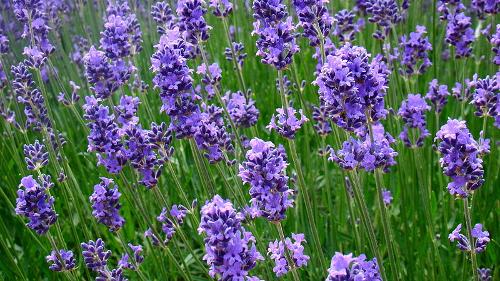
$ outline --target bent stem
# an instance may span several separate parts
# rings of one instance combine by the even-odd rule
[[[478,281],[479,280],[477,270],[478,268],[474,243],[472,235],[472,230],[471,217],[470,208],[467,196],[463,201],[464,201],[464,214],[466,222],[467,229],[467,233],[470,246],[470,255],[473,274],[473,279],[474,281]]]

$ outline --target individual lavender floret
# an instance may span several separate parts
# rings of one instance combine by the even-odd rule
[[[328,114],[332,121],[340,127],[351,132],[358,130],[366,125],[368,121],[375,122],[385,118],[387,111],[384,107],[384,99],[387,89],[389,72],[385,64],[379,56],[369,62],[369,55],[364,48],[351,45],[347,42],[342,48],[338,49],[328,56],[315,82],[319,87],[319,92],[320,100],[328,110]]]
[[[475,105],[476,109],[475,115],[480,117],[487,118],[488,116],[492,117],[495,121],[494,125],[500,129],[500,107],[499,103],[500,97],[500,72],[497,72],[493,78],[488,76],[483,79],[478,79],[473,94],[471,103]]]
[[[431,108],[426,102],[424,98],[422,98],[420,94],[409,94],[407,99],[403,101],[398,113],[402,118],[405,124],[403,130],[399,136],[405,145],[409,147],[421,147],[423,144],[425,138],[430,135],[430,134],[426,127],[425,113],[431,109]]]
[[[272,142],[266,142],[257,138],[250,140],[250,149],[246,154],[246,159],[239,167],[239,176],[243,182],[250,184],[251,206],[259,211],[259,215],[271,221],[279,221],[284,219],[286,210],[293,205],[293,190],[288,187],[288,177],[286,173],[287,162],[285,149],[280,145],[276,148]]]
[[[491,281],[492,279],[492,270],[488,268],[478,268],[478,272],[479,278],[480,281]]]
[[[175,23],[173,14],[172,9],[171,9],[169,4],[165,1],[161,1],[157,2],[151,6],[151,15],[154,21],[156,22],[157,26],[157,32],[161,35],[165,34],[166,30],[171,29]]]
[[[182,225],[186,216],[188,212],[188,209],[182,205],[176,205],[174,204],[171,208],[170,212],[169,212],[171,217],[174,219],[177,224]]]
[[[284,242],[277,240],[269,243],[268,254],[275,263],[273,270],[277,277],[280,277],[286,274],[291,270],[295,270],[301,267],[306,266],[310,258],[310,257],[304,254],[304,248],[301,243],[306,242],[303,234],[292,234],[292,239],[287,237]],[[284,251],[288,251],[290,258],[293,263],[294,264],[290,265],[287,259],[287,253]],[[293,238],[294,242],[292,242]]]
[[[108,260],[111,254],[111,250],[106,250],[105,244],[101,238],[98,238],[95,242],[91,240],[86,243],[81,243],[82,253],[86,267],[91,270],[99,272],[105,268],[107,264],[107,260]]]
[[[393,199],[393,197],[391,191],[387,189],[383,189],[382,193],[383,199],[383,201],[386,206],[391,204],[391,203]]]
[[[497,24],[496,27],[496,32],[492,35],[490,39],[489,39],[492,46],[492,51],[495,55],[492,59],[493,63],[496,65],[500,65],[500,24]]]
[[[216,89],[218,89],[222,78],[222,71],[217,63],[212,64],[207,67],[203,62],[197,69],[196,73],[202,76],[202,83],[205,84],[205,90],[208,94],[207,98],[212,99],[215,94]]]
[[[24,105],[24,113],[26,117],[26,127],[31,128],[36,131],[41,131],[43,128],[48,129],[52,127],[45,104],[45,100],[40,90],[36,86],[31,73],[26,65],[21,62],[17,66],[13,65],[11,71],[14,76],[14,80],[12,84],[12,87],[17,96],[17,102]]]
[[[201,221],[198,229],[198,233],[207,235],[204,239],[206,252],[202,259],[206,261],[210,268],[209,272],[212,277],[222,280],[244,280],[249,278],[248,272],[256,266],[257,261],[264,259],[255,246],[256,241],[252,233],[245,230],[241,223],[242,218],[240,213],[235,210],[231,202],[223,199],[219,195],[215,195],[213,199],[205,203],[201,210]]]
[[[70,250],[66,250],[62,249],[60,250],[52,250],[50,255],[46,256],[46,260],[49,265],[50,270],[59,272],[62,271],[70,271],[74,269],[76,263],[73,252]]]
[[[286,68],[292,61],[293,55],[299,51],[299,47],[296,42],[296,38],[295,27],[292,21],[292,17],[288,17],[288,13],[286,11],[286,7],[280,0],[276,1],[270,0],[254,0],[253,5],[254,28],[252,35],[260,36],[256,43],[258,51],[257,55],[262,57],[261,61],[265,64],[273,65],[276,69],[281,70]]]
[[[35,171],[40,169],[47,165],[49,161],[49,155],[46,149],[44,144],[39,142],[38,140],[35,140],[34,144],[24,145],[24,149],[25,161],[27,165],[28,170],[33,170]]]
[[[447,188],[451,195],[464,198],[467,197],[482,185],[484,181],[483,177],[484,171],[482,165],[481,153],[485,150],[480,148],[479,144],[474,140],[466,125],[465,121],[461,121],[454,119],[449,119],[447,124],[443,125],[436,135],[435,141],[439,141],[438,150],[442,155],[440,163],[444,170],[444,174],[452,178]]]
[[[309,39],[310,46],[318,46],[322,40],[324,40],[330,33],[334,19],[330,15],[324,1],[322,0],[292,0],[299,20],[299,24],[304,30],[303,36]]]
[[[27,226],[38,234],[41,235],[45,234],[49,229],[57,220],[58,216],[54,209],[54,197],[49,195],[48,191],[53,185],[49,175],[40,175],[37,182],[31,175],[22,178],[17,193],[16,206],[15,210],[16,214],[26,217],[28,220]]]
[[[439,85],[437,79],[433,79],[429,84],[429,89],[425,97],[426,99],[430,100],[430,101],[433,106],[433,110],[438,113],[442,111],[443,107],[445,106],[447,102],[447,98],[450,94],[448,90],[448,86],[446,85]]]
[[[194,139],[199,149],[207,151],[203,154],[207,157],[210,163],[218,162],[224,158],[224,152],[232,152],[234,148],[231,142],[230,134],[228,133],[224,124],[223,113],[222,109],[214,105],[204,105],[204,110],[200,115],[198,126],[194,135]]]
[[[80,100],[80,96],[78,93],[80,89],[80,85],[79,87],[75,82],[71,81],[69,81],[71,88],[72,86],[72,91],[70,96],[69,99],[66,98],[64,93],[60,92],[58,96],[57,97],[58,102],[62,103],[63,105],[68,106],[74,105]]]
[[[255,105],[255,101],[250,97],[248,97],[240,91],[232,93],[228,91],[223,98],[230,117],[234,123],[236,127],[244,128],[248,128],[253,126],[257,123],[259,115],[259,111]]]
[[[125,221],[121,215],[120,217],[119,210],[121,207],[119,200],[121,194],[118,190],[118,186],[114,184],[113,180],[107,178],[101,177],[101,182],[94,186],[94,190],[93,194],[88,198],[92,204],[92,208],[93,210],[92,215],[101,223],[107,226],[109,230],[114,232],[119,230],[123,225]]]
[[[359,32],[364,24],[364,21],[361,19],[354,23],[355,16],[353,12],[349,10],[344,9],[339,11],[334,17],[335,21],[335,26],[333,31],[333,35],[337,36],[341,42],[347,42],[355,40],[355,35]]]
[[[476,224],[471,231],[472,237],[475,242],[473,250],[477,253],[483,252],[486,248],[487,244],[490,242],[489,233],[488,231],[483,231],[482,228],[483,226],[480,224]],[[459,249],[466,252],[471,251],[471,244],[467,237],[461,233],[462,224],[460,224],[449,234],[448,239],[452,242],[456,242]]]
[[[204,41],[208,40],[209,36],[209,31],[212,27],[207,24],[204,18],[204,16],[207,10],[204,7],[204,2],[201,0],[183,0],[178,2],[176,11],[177,13],[179,22],[178,23],[179,29],[183,34],[183,38],[188,42],[195,46]],[[196,52],[192,52],[191,56],[195,56]]]
[[[268,126],[265,127],[271,130],[275,130],[284,137],[291,139],[295,138],[295,133],[301,128],[303,124],[309,120],[303,113],[302,109],[296,110],[290,105],[285,108],[276,108],[277,115],[272,114],[271,120]]]
[[[132,252],[133,253],[132,262],[130,262],[131,259],[128,253],[124,253],[118,263],[119,267],[128,269],[133,270],[137,270],[139,266],[144,260],[144,256],[142,255],[143,249],[141,245],[134,245],[130,243],[128,243],[128,245]]]
[[[314,106],[313,108],[312,117],[315,122],[313,126],[317,133],[321,136],[325,136],[331,133],[332,132],[332,128],[330,124],[330,121],[327,115],[327,110],[325,106],[321,104],[319,107]]]
[[[95,93],[98,98],[105,99],[109,97],[114,92],[118,89],[120,85],[118,81],[114,78],[112,67],[107,58],[104,52],[97,50],[93,45],[89,51],[84,57],[83,59],[85,67],[85,73],[87,80],[91,85],[90,89]]]
[[[380,40],[384,40],[386,36],[388,36],[391,30],[395,24],[399,23],[402,19],[397,2],[394,0],[370,0],[366,6],[366,11],[369,16],[369,21],[376,24],[380,29],[373,33],[373,38]]]
[[[217,17],[226,17],[230,15],[228,14],[231,14],[233,10],[233,5],[230,0],[209,0],[209,6],[214,9],[212,10],[213,14]]]
[[[383,281],[379,271],[379,267],[376,258],[367,261],[364,253],[357,257],[353,257],[352,253],[345,255],[337,251],[332,258],[330,267],[328,270],[328,275],[325,281],[355,281],[362,280],[379,281]]]
[[[403,50],[402,55],[402,59],[401,63],[404,70],[403,70],[406,75],[421,74],[425,73],[426,71],[432,64],[429,58],[428,52],[432,50],[432,46],[428,39],[425,35],[427,32],[425,26],[416,25],[416,32],[411,32],[409,36],[403,35],[400,39],[400,45]]]
[[[239,42],[232,42],[232,45],[236,58],[237,63],[241,69],[242,65],[243,67],[244,60],[247,56],[247,53],[244,52],[244,47],[243,43]],[[224,52],[225,56],[225,57],[228,61],[232,61],[233,60],[233,56],[232,51],[230,47],[227,47]]]

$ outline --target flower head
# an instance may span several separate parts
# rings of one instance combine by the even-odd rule
[[[46,256],[46,260],[49,265],[49,269],[53,271],[69,271],[74,269],[76,263],[73,252],[70,250],[66,250],[63,249],[59,250],[52,250],[50,255]]]
[[[379,267],[376,258],[367,261],[364,253],[357,257],[353,257],[352,253],[345,255],[341,253],[337,252],[332,258],[330,267],[328,270],[328,275],[325,281],[355,281],[362,280],[379,281],[383,281],[379,271]]]
[[[303,234],[292,234],[292,238],[286,237],[284,242],[276,240],[269,243],[268,254],[275,263],[273,270],[277,277],[280,277],[286,274],[292,268],[299,268],[307,265],[310,257],[304,254],[304,248],[302,244],[306,242]],[[290,265],[287,259],[287,255],[286,250],[289,254],[293,265]],[[294,240],[292,243],[292,239]]]
[[[119,210],[121,207],[119,200],[121,194],[118,190],[118,186],[114,184],[113,180],[106,178],[102,177],[100,183],[94,186],[94,190],[93,194],[89,198],[90,202],[92,203],[93,215],[99,222],[107,226],[110,231],[116,231],[120,229],[123,225],[125,221],[121,215],[120,217]]]
[[[295,138],[295,133],[300,129],[305,122],[309,121],[307,117],[303,114],[302,109],[296,110],[290,105],[285,108],[276,108],[277,115],[272,114],[271,120],[267,128],[271,130],[273,129],[277,131],[281,136],[291,139]]]

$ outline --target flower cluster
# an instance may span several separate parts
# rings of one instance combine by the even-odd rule
[[[119,201],[121,194],[118,190],[118,186],[114,184],[113,180],[107,178],[101,177],[101,182],[94,186],[94,190],[93,194],[88,198],[92,204],[92,215],[101,223],[107,226],[109,230],[114,232],[119,230],[123,225],[125,221],[119,213],[119,209],[121,208]]]
[[[98,276],[95,280],[102,281],[109,280],[126,281],[123,276],[123,270],[121,266],[110,271],[106,263],[111,255],[111,251],[105,249],[105,244],[101,238],[98,238],[95,242],[91,240],[86,243],[81,243],[82,253],[86,267],[92,271],[97,272]]]
[[[362,168],[369,172],[373,171],[377,168],[381,168],[382,170],[387,172],[390,166],[397,164],[394,159],[398,154],[390,145],[395,142],[392,136],[386,132],[381,124],[372,125],[373,143],[370,139],[371,137],[366,133],[363,140],[359,140],[352,137],[348,140],[344,142],[342,148],[336,151],[334,149],[330,149],[330,155],[329,160],[338,163],[343,169],[350,170]]]
[[[343,47],[335,51],[333,54],[328,56],[315,82],[319,87],[320,100],[327,109],[327,113],[334,123],[340,127],[348,131],[356,131],[363,127],[369,122],[375,122],[386,117],[387,111],[384,107],[384,99],[387,87],[389,72],[384,62],[378,57],[369,62],[369,55],[364,48],[351,45],[347,42]]]
[[[213,14],[217,17],[225,17],[230,16],[228,15],[232,13],[233,8],[233,4],[228,0],[210,0],[209,2],[209,6],[214,9],[213,10]]]
[[[458,58],[466,57],[470,56],[472,49],[470,45],[474,40],[474,32],[472,28],[471,18],[465,15],[463,11],[466,7],[459,1],[448,1],[442,0],[438,2],[438,10],[441,14],[440,19],[448,21],[447,22],[445,37],[445,42],[455,47],[455,57]]]
[[[144,256],[142,255],[143,249],[141,245],[134,245],[130,243],[128,245],[131,250],[133,254],[132,258],[132,262],[130,262],[131,259],[128,253],[124,253],[118,263],[118,265],[122,268],[124,268],[132,270],[137,270],[139,265],[144,261]]]
[[[479,268],[478,270],[479,280],[482,281],[491,281],[492,279],[492,274],[491,269],[487,268]]]
[[[349,10],[344,9],[337,12],[334,16],[335,22],[335,26],[333,31],[333,35],[337,36],[341,42],[349,42],[354,40],[356,33],[358,33],[364,25],[364,21],[361,19],[354,23],[355,18],[355,14]]]
[[[244,128],[248,128],[254,126],[257,122],[259,115],[259,111],[255,105],[255,101],[240,91],[238,91],[233,93],[227,92],[223,99],[227,109],[230,117],[234,123],[236,127]]]
[[[244,52],[244,47],[243,43],[239,42],[232,42],[232,47],[234,51],[236,58],[237,63],[241,69],[242,65],[243,67],[244,60],[247,56],[247,53]],[[225,57],[228,61],[232,61],[233,59],[233,52],[230,47],[227,47],[224,52],[225,56]]]
[[[332,258],[330,267],[328,270],[328,275],[325,281],[355,281],[360,280],[383,281],[379,271],[379,267],[376,258],[367,261],[366,257],[363,253],[357,257],[353,257],[352,253],[345,255],[337,251]]]
[[[295,138],[295,133],[299,130],[304,123],[308,121],[307,117],[303,114],[302,109],[296,110],[290,105],[285,108],[277,108],[276,110],[277,114],[272,116],[269,124],[266,128],[270,130],[274,129],[282,136],[291,139]]]
[[[425,35],[427,32],[424,26],[417,25],[415,32],[411,32],[409,36],[403,35],[400,39],[400,46],[403,48],[402,59],[401,63],[404,69],[404,73],[407,75],[418,74],[423,74],[432,64],[429,58],[428,52],[432,50],[432,46],[428,39]]]
[[[197,124],[199,120],[200,110],[195,101],[200,98],[194,94],[192,90],[192,82],[191,71],[188,67],[186,62],[187,50],[186,42],[182,39],[178,28],[174,28],[166,32],[160,39],[159,44],[155,45],[156,50],[151,59],[152,69],[155,74],[153,81],[155,87],[160,89],[160,96],[163,104],[161,108],[171,119],[171,128],[176,134],[177,138],[190,137],[194,134]]]
[[[234,150],[231,140],[230,134],[228,133],[224,124],[223,114],[223,110],[215,105],[203,105],[204,110],[200,115],[200,119],[194,135],[194,139],[199,149],[206,150],[205,156],[209,159],[210,163],[218,162],[224,158],[224,151],[231,152]]]
[[[107,54],[110,59],[120,58],[139,53],[142,49],[142,34],[139,22],[135,14],[132,13],[127,1],[118,1],[114,2],[110,2],[106,10],[106,20],[104,32],[101,32],[101,41],[100,39],[101,48],[106,51]]]
[[[241,224],[242,216],[234,208],[231,202],[223,199],[219,195],[215,195],[213,199],[205,203],[201,210],[201,221],[198,230],[199,234],[205,234],[205,244],[206,254],[202,257],[210,267],[210,275],[215,278],[217,276],[222,280],[255,280],[248,276],[248,272],[255,267],[257,262],[264,259],[261,254],[257,251],[255,244],[255,239],[251,232],[246,231]]]
[[[71,94],[69,98],[66,98],[65,94],[61,92],[57,97],[58,102],[59,102],[65,106],[75,105],[80,99],[80,95],[78,93],[79,89],[80,91],[80,86],[78,86],[75,82],[71,81],[69,81],[70,84],[72,88],[72,90]]]
[[[193,45],[190,51],[190,57],[195,57],[198,52],[196,45],[204,41],[208,40],[209,36],[209,31],[212,27],[206,24],[204,17],[206,10],[204,7],[204,1],[200,0],[183,0],[178,2],[177,10],[176,10],[178,17],[178,24],[180,32],[182,32],[184,39],[189,43]]]
[[[124,62],[120,61],[116,64],[111,64],[106,56],[104,52],[97,50],[93,45],[83,59],[85,68],[85,73],[87,80],[91,86],[90,88],[98,98],[105,99],[109,97],[123,84],[129,79],[131,74],[128,68],[124,68]]]
[[[477,142],[473,138],[466,125],[465,121],[461,121],[454,119],[449,119],[447,124],[443,125],[436,135],[435,141],[439,141],[438,150],[442,155],[440,162],[445,174],[451,178],[452,182],[448,184],[448,190],[451,195],[464,198],[469,196],[472,192],[480,187],[484,183],[483,175],[484,173],[481,156],[485,149],[481,148]]]
[[[490,42],[492,46],[492,50],[495,55],[492,59],[493,63],[497,65],[500,65],[500,24],[497,24],[496,27],[496,32],[491,36],[490,41]]]
[[[172,9],[171,9],[169,4],[165,1],[158,1],[151,6],[151,15],[153,19],[157,25],[157,32],[162,35],[166,33],[165,32],[173,27],[175,23]]]
[[[323,0],[293,0],[293,4],[295,8],[299,21],[299,25],[303,28],[304,32],[303,36],[308,38],[311,46],[318,46],[321,40],[324,40],[330,33],[334,19],[330,16],[327,8]]]
[[[292,17],[288,17],[286,7],[280,0],[276,1],[272,0],[255,0],[253,3],[254,30],[251,34],[260,36],[256,43],[258,51],[257,55],[262,57],[262,63],[272,65],[278,70],[285,69],[292,61],[293,55],[299,51],[299,47],[296,42],[296,38],[295,27],[292,21]]]
[[[393,0],[371,0],[367,2],[366,7],[366,11],[369,16],[369,21],[376,24],[380,28],[373,35],[373,37],[380,40],[384,40],[389,34],[394,25],[398,23],[402,20],[402,15],[398,6],[397,1]]]
[[[332,128],[330,124],[329,119],[327,115],[327,109],[323,104],[319,104],[321,105],[317,107],[313,107],[312,117],[315,122],[313,126],[317,133],[322,136],[326,136],[332,132]]]
[[[393,197],[391,191],[387,189],[383,189],[382,193],[383,201],[385,205],[390,205],[393,199]]]
[[[476,224],[471,231],[472,239],[476,241],[473,247],[474,252],[478,253],[483,252],[486,248],[487,244],[490,242],[489,233],[488,231],[483,231],[483,226],[480,224]],[[460,224],[449,234],[448,239],[452,242],[456,242],[459,249],[463,251],[471,251],[471,243],[466,236],[460,233],[461,232],[462,224]]]
[[[499,13],[500,11],[500,4],[498,1],[492,0],[472,0],[471,3],[471,10],[477,15],[479,19],[485,19],[487,15],[495,15]]]
[[[488,76],[483,79],[478,79],[473,94],[471,103],[475,105],[476,109],[475,115],[485,118],[489,116],[493,118],[496,121],[494,123],[496,127],[500,128],[500,108],[499,104],[500,96],[500,72],[497,72],[493,78]]]
[[[73,252],[70,250],[66,250],[62,249],[60,250],[52,250],[51,254],[47,256],[46,255],[46,260],[49,264],[49,268],[50,270],[59,272],[62,271],[70,271],[74,269],[76,263]]]
[[[448,86],[446,85],[439,85],[437,79],[433,79],[429,84],[429,88],[425,98],[430,101],[433,106],[433,110],[434,110],[438,113],[442,111],[447,102],[447,99],[450,94],[448,90]]]
[[[304,248],[301,244],[306,242],[303,234],[293,234],[292,232],[292,239],[291,240],[288,236],[284,241],[278,241],[278,240],[269,243],[268,252],[271,258],[275,263],[273,270],[277,277],[280,277],[286,274],[291,270],[295,270],[295,268],[299,268],[307,265],[310,257],[304,254]],[[287,253],[284,251],[288,251],[290,258],[293,263],[291,266],[287,260]]]
[[[219,89],[220,82],[222,78],[222,71],[217,63],[214,63],[208,66],[207,67],[204,63],[199,66],[198,67],[196,73],[202,76],[202,83],[205,84],[205,90],[207,93],[207,97],[208,99],[212,99],[215,94],[215,88]]]
[[[176,231],[176,228],[182,226],[184,219],[188,212],[187,208],[181,205],[173,205],[169,211],[167,208],[163,208],[161,212],[157,217],[157,221],[161,223],[161,227],[162,231],[166,238],[161,241],[157,233],[156,234],[151,227],[145,231],[144,236],[150,238],[154,246],[162,245],[166,245],[173,237]],[[169,214],[171,218],[168,217]]]
[[[25,145],[23,150],[25,157],[25,161],[27,165],[28,170],[32,170],[35,171],[40,169],[48,164],[49,160],[49,154],[46,149],[45,145],[37,140],[32,144]]]
[[[15,210],[16,214],[26,217],[29,221],[26,225],[40,235],[47,233],[51,225],[53,225],[57,220],[58,216],[54,209],[54,198],[48,194],[48,190],[53,186],[50,176],[44,175],[39,176],[38,181],[36,180],[31,175],[22,178],[17,193],[16,206]]]
[[[398,113],[402,118],[405,124],[404,128],[399,137],[403,142],[406,146],[411,147],[415,146],[419,147],[422,146],[425,138],[430,135],[429,131],[426,128],[425,112],[430,110],[431,108],[426,102],[424,98],[422,98],[420,94],[409,94],[407,99],[403,101],[399,110]]]
[[[293,205],[292,190],[288,185],[288,177],[286,173],[287,162],[285,149],[280,145],[276,148],[272,142],[267,142],[257,138],[253,138],[249,143],[250,147],[246,154],[246,159],[239,167],[239,176],[243,182],[250,184],[251,206],[257,211],[258,215],[263,217],[271,221],[279,221],[284,219],[286,210]]]
[[[35,68],[41,68],[46,61],[48,56],[55,51],[55,47],[50,43],[49,36],[50,27],[48,25],[48,19],[44,9],[44,1],[40,0],[25,1],[21,0],[13,0],[13,8],[15,16],[23,25],[23,30],[22,37],[31,39],[29,46],[24,48],[23,54],[27,56],[26,64],[30,67]]]

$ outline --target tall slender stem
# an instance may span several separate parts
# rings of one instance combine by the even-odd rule
[[[282,242],[284,249],[286,259],[293,277],[294,281],[300,281],[300,279],[297,272],[296,267],[291,256],[290,255],[288,248],[286,246],[284,232],[280,221],[277,222],[273,224],[275,224],[279,234],[280,240]]]
[[[464,213],[466,224],[467,230],[467,234],[470,246],[470,255],[473,274],[473,279],[474,281],[478,281],[479,280],[478,275],[477,269],[478,269],[477,261],[476,257],[475,244],[473,240],[472,233],[472,228],[471,217],[470,208],[468,200],[468,198],[464,198],[466,199],[463,199],[464,205]]]

